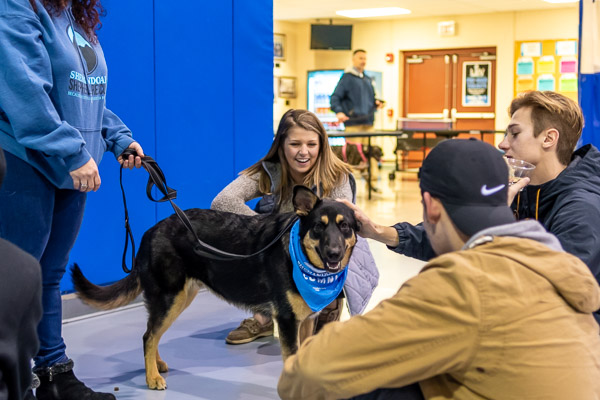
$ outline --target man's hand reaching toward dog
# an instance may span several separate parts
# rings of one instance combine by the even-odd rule
[[[399,243],[398,234],[395,228],[388,226],[384,226],[376,224],[360,209],[355,205],[345,199],[340,199],[336,200],[343,203],[353,210],[356,218],[362,225],[358,234],[364,238],[373,239],[383,243],[391,247],[397,247]]]

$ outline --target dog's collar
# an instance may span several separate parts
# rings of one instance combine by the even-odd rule
[[[289,251],[293,266],[293,279],[300,294],[314,313],[320,311],[336,299],[339,294],[342,290],[347,276],[347,268],[343,268],[339,273],[331,273],[315,267],[310,263],[303,251],[301,246],[299,232],[299,225],[300,221],[296,221],[290,230]]]

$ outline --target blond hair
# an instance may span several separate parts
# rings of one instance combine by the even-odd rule
[[[561,94],[550,91],[528,91],[521,94],[512,101],[509,110],[510,117],[519,109],[530,106],[535,138],[543,131],[550,128],[554,128],[559,132],[559,136],[556,151],[559,162],[564,165],[568,165],[582,132],[584,121],[581,109],[577,103],[571,99]]]

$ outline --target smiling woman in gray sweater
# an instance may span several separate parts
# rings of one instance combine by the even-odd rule
[[[292,199],[292,189],[294,185],[303,185],[313,189],[319,196],[337,199],[355,200],[355,182],[349,167],[334,155],[329,145],[326,132],[322,124],[314,114],[305,110],[289,110],[282,117],[272,145],[267,154],[255,164],[241,172],[239,176],[219,193],[212,202],[212,209],[248,215],[254,215],[258,213],[283,212],[293,212]],[[348,274],[344,289],[351,314],[359,314],[364,310],[378,281],[378,271],[366,240],[359,237],[348,266]],[[273,335],[273,324],[270,318],[256,313],[253,318],[245,319],[238,328],[230,332],[226,340],[230,344],[248,343],[260,337]],[[338,299],[320,313],[317,329],[325,322],[339,319],[342,302]],[[245,203],[256,198],[261,198],[254,210]]]

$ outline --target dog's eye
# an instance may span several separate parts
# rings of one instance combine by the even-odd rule
[[[320,222],[316,224],[313,229],[314,233],[319,234],[323,232],[325,228],[325,224],[321,222]]]
[[[344,233],[348,233],[351,230],[349,224],[346,222],[344,221],[339,224],[339,226],[340,230]]]

